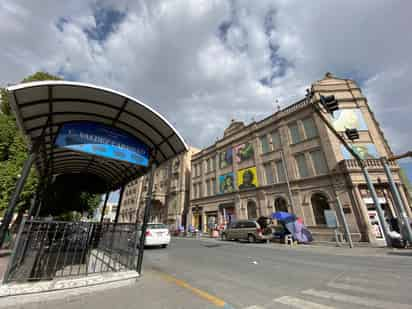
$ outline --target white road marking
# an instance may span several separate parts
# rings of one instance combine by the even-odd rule
[[[252,305],[254,306],[250,306],[246,308],[243,309],[264,309],[266,308],[256,305]]]
[[[337,289],[341,289],[351,291],[359,292],[377,295],[383,294],[387,293],[383,290],[381,290],[374,288],[369,288],[357,286],[356,285],[341,283],[331,282],[327,284],[330,287]]]
[[[282,297],[274,299],[273,301],[297,308],[302,309],[332,309],[336,307],[334,307],[328,306],[305,300],[302,299],[289,296],[282,296]]]
[[[374,279],[369,279],[353,277],[347,276],[348,277],[341,278],[338,280],[354,283],[352,282],[363,284],[368,284],[368,285],[372,283],[375,285],[383,285],[387,286],[387,284],[386,282],[382,282]]]
[[[302,292],[303,294],[329,299],[336,301],[369,307],[380,308],[384,309],[388,308],[407,309],[412,309],[412,305],[379,300],[375,298],[362,297],[354,296],[346,294],[330,292],[328,291],[323,291],[310,289]]]

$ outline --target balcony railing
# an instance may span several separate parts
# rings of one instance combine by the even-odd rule
[[[347,170],[360,169],[360,165],[358,161],[354,159],[349,159],[351,160],[344,160],[339,163],[339,165]],[[383,169],[383,165],[379,159],[367,159],[363,160],[365,167],[366,167],[370,169]],[[394,162],[393,161],[389,161],[389,166],[392,168],[398,168],[398,165]]]
[[[308,101],[305,99],[303,99],[289,106],[288,106],[281,111],[284,113],[290,113],[295,111],[307,105],[308,105]]]

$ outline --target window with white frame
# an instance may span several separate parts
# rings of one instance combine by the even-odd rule
[[[282,160],[279,160],[275,162],[277,175],[277,181],[280,182],[285,182],[286,180],[285,171],[284,173],[284,168]]]
[[[275,183],[274,182],[273,169],[271,163],[266,163],[264,164],[263,164],[265,176],[265,180],[267,185]]]
[[[318,136],[318,132],[313,118],[311,117],[309,117],[304,119],[303,118],[302,122],[304,129],[306,138],[308,139],[313,138]]]
[[[310,153],[311,158],[316,175],[328,173],[328,169],[324,154],[323,153],[319,148],[318,150],[312,151]]]
[[[273,149],[275,150],[281,148],[281,139],[280,135],[279,130],[276,130],[271,133]]]
[[[268,140],[267,135],[264,135],[260,137],[260,140],[262,152],[264,154],[269,152],[270,150],[269,144]]]
[[[298,175],[301,177],[307,177],[309,176],[309,172],[306,160],[305,154],[304,153],[300,153],[302,154],[295,155],[296,165],[297,163]]]
[[[197,184],[199,185],[199,198],[203,197],[203,187],[201,183]]]
[[[215,195],[216,193],[216,180],[214,177],[211,181],[211,189],[212,195]]]
[[[193,191],[192,196],[193,198],[197,198],[197,184],[193,184]]]
[[[297,122],[294,123],[289,125],[289,130],[292,144],[294,144],[298,143],[302,140],[300,135],[298,126]]]

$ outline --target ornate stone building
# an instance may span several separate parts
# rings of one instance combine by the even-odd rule
[[[271,115],[265,119],[247,124],[234,120],[225,131],[222,138],[192,157],[191,190],[190,209],[186,222],[205,232],[215,224],[226,223],[236,219],[269,216],[275,211],[289,211],[302,218],[317,239],[331,239],[334,231],[327,227],[327,210],[336,210],[338,223],[343,224],[336,207],[338,197],[340,201],[354,241],[369,241],[378,244],[382,239],[378,228],[376,212],[359,166],[314,111],[312,104],[305,97],[297,102]],[[377,191],[380,202],[387,218],[396,217],[393,201],[381,163],[378,159],[392,154],[387,141],[365,97],[356,83],[352,80],[336,78],[327,73],[323,79],[314,83],[311,88],[314,93],[312,101],[319,100],[320,95],[334,95],[339,103],[339,110],[332,116],[322,111],[338,132],[343,132],[347,128],[358,128],[360,139],[353,143],[352,147],[364,160]],[[395,163],[391,163],[391,169],[402,196],[403,202],[407,203],[405,191],[399,176],[399,166]],[[408,205],[408,213],[411,218],[411,209]]]
[[[152,207],[150,222],[169,224],[173,229],[186,221],[186,213],[189,207],[190,172],[192,155],[200,150],[191,147],[188,151],[182,154],[170,161],[165,162],[156,169],[154,179]],[[142,221],[144,210],[148,185],[148,176],[143,176],[129,183],[125,188],[121,204],[119,222],[129,222]]]

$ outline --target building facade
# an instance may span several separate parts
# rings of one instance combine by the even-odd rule
[[[360,138],[353,143],[352,147],[364,160],[376,189],[387,219],[397,216],[385,174],[378,158],[393,155],[377,121],[365,97],[356,83],[351,80],[337,78],[328,73],[322,80],[316,82],[312,85],[313,97],[310,101],[305,98],[281,110],[258,122],[253,122],[248,125],[234,120],[225,131],[223,138],[199,152],[192,157],[190,206],[187,218],[187,226],[191,225],[204,232],[217,224],[226,224],[236,219],[255,218],[262,216],[270,217],[274,211],[286,211],[291,212],[302,218],[317,239],[331,240],[334,233],[333,229],[327,227],[328,211],[336,211],[338,224],[342,225],[342,220],[339,216],[337,198],[340,201],[354,241],[369,241],[377,244],[383,240],[375,208],[368,190],[358,162],[354,160],[313,109],[312,102],[320,99],[320,95],[334,95],[339,103],[339,109],[333,116],[323,111],[325,116],[338,132],[343,132],[347,128],[358,128]],[[409,215],[411,218],[411,209],[407,202],[406,193],[399,176],[399,166],[393,162],[390,166]]]
[[[103,219],[104,222],[114,222],[115,220],[116,213],[117,209],[117,203],[108,201],[106,205],[105,213]],[[103,208],[103,202],[101,202],[99,206],[96,210],[94,216],[94,220],[98,221],[102,220],[101,219]]]
[[[190,147],[188,151],[162,164],[156,169],[154,177],[152,207],[149,222],[167,224],[173,229],[186,222],[186,217],[189,206],[189,201],[191,157],[200,150]],[[121,203],[119,221],[122,222],[142,222],[149,183],[148,174],[131,182],[125,187]]]

